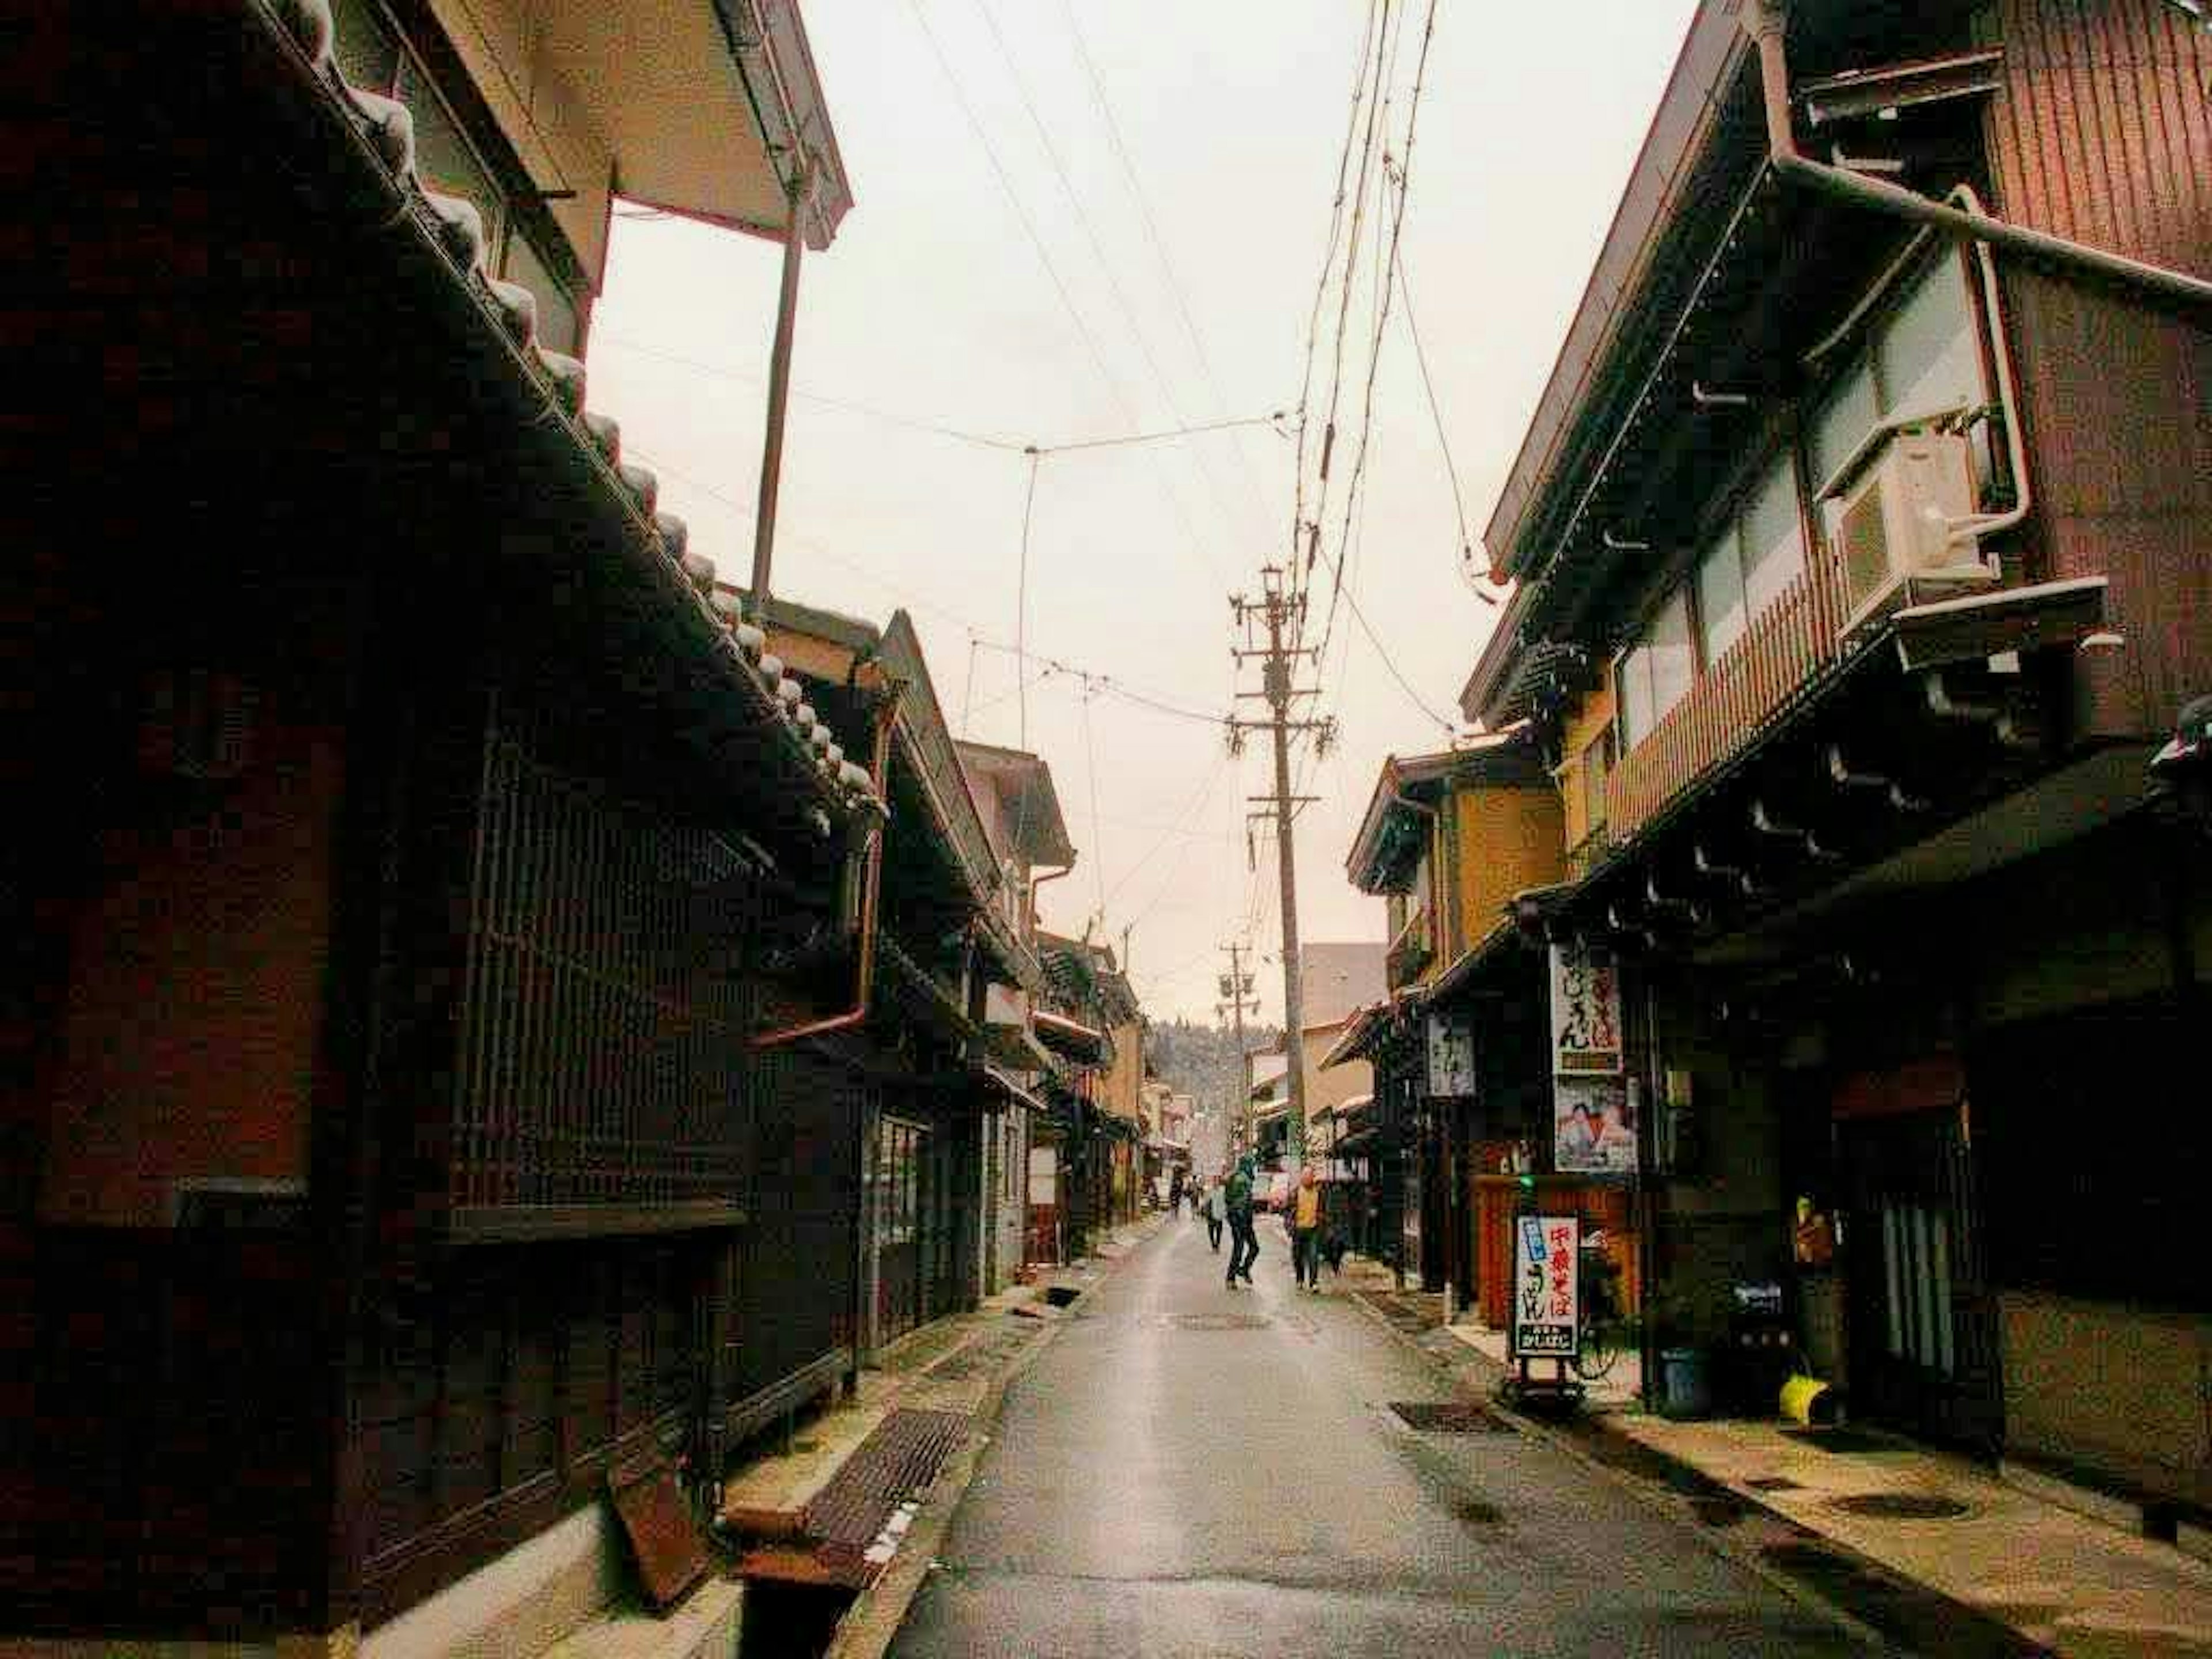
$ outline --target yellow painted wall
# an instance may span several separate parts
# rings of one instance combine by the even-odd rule
[[[1565,722],[1562,735],[1563,762],[1557,775],[1564,811],[1564,845],[1574,848],[1588,837],[1594,827],[1585,809],[1582,757],[1590,744],[1599,738],[1613,723],[1614,709],[1609,679],[1589,695]]]
[[[1103,1110],[1134,1122],[1141,1120],[1140,1093],[1143,1085],[1143,1026],[1138,1020],[1112,1028],[1111,1035],[1115,1054],[1114,1062],[1103,1080],[1097,1103]]]
[[[1454,936],[1439,957],[1455,957],[1507,922],[1503,906],[1519,890],[1559,882],[1564,878],[1566,846],[1562,805],[1557,789],[1541,786],[1508,787],[1478,786],[1462,789],[1454,795]]]
[[[549,61],[542,46],[538,0],[429,0],[437,21],[534,183],[544,190],[569,189],[576,195],[546,204],[573,246],[594,294],[601,285],[612,155],[606,140],[594,129],[576,92]]]

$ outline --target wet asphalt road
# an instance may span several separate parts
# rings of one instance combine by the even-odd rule
[[[891,1651],[894,1656],[1147,1656],[1292,1659],[1300,1655],[1860,1654],[1843,1632],[1709,1549],[1693,1533],[1550,1446],[1513,1432],[1418,1434],[1403,1428],[1387,1402],[1443,1399],[1437,1375],[1345,1297],[1297,1291],[1281,1227],[1262,1219],[1256,1290],[1226,1291],[1201,1226],[1179,1218],[1127,1260],[1007,1394],[1002,1418]]]

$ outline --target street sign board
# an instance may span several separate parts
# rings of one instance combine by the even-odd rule
[[[1522,1216],[1516,1218],[1513,1299],[1512,1353],[1515,1358],[1571,1358],[1577,1350],[1579,1218],[1571,1216]]]

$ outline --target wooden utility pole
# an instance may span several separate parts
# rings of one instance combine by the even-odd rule
[[[1245,1012],[1257,1012],[1258,1004],[1252,997],[1254,977],[1243,965],[1243,945],[1233,943],[1220,947],[1229,953],[1231,969],[1218,981],[1223,1001],[1217,1003],[1217,1016],[1227,1013],[1233,1020],[1236,1060],[1235,1076],[1225,1100],[1225,1150],[1240,1154],[1249,1148],[1250,1138],[1249,1119],[1250,1085],[1248,1069],[1249,1057],[1244,1027]]]
[[[1293,824],[1297,808],[1316,798],[1292,794],[1288,751],[1292,733],[1310,733],[1323,754],[1334,741],[1334,722],[1328,718],[1294,718],[1293,711],[1301,700],[1318,696],[1318,687],[1297,685],[1297,665],[1316,653],[1295,642],[1305,614],[1305,595],[1286,592],[1280,566],[1264,567],[1261,595],[1232,597],[1232,611],[1249,641],[1256,625],[1265,629],[1267,644],[1231,650],[1238,662],[1255,658],[1261,662],[1261,690],[1237,695],[1266,702],[1268,718],[1249,721],[1232,715],[1229,721],[1232,750],[1241,750],[1243,736],[1252,731],[1267,731],[1273,745],[1273,788],[1271,795],[1248,798],[1261,809],[1251,817],[1273,818],[1277,832],[1285,995],[1285,1045],[1290,1099],[1287,1150],[1293,1168],[1304,1163],[1306,1125],[1306,1084],[1303,1060],[1303,985],[1297,927]]]

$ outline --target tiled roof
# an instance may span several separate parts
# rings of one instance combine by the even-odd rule
[[[720,635],[721,668],[736,691],[765,725],[781,730],[787,750],[826,808],[882,810],[873,782],[805,701],[799,684],[765,648],[764,635],[741,618],[732,599],[715,594],[713,562],[690,550],[684,520],[658,509],[658,480],[648,469],[623,460],[618,423],[587,407],[585,364],[538,343],[535,296],[526,288],[491,276],[485,264],[487,233],[473,204],[428,189],[417,171],[413,118],[404,103],[349,86],[332,55],[334,24],[328,0],[246,0],[245,9],[270,20],[386,179],[392,192],[395,227],[409,222],[442,256],[454,283],[477,304],[488,330],[504,340],[517,371],[527,376],[545,402],[547,420],[564,425],[581,459],[594,465],[607,493],[623,508],[665,574],[661,596],[665,605],[690,607]]]

